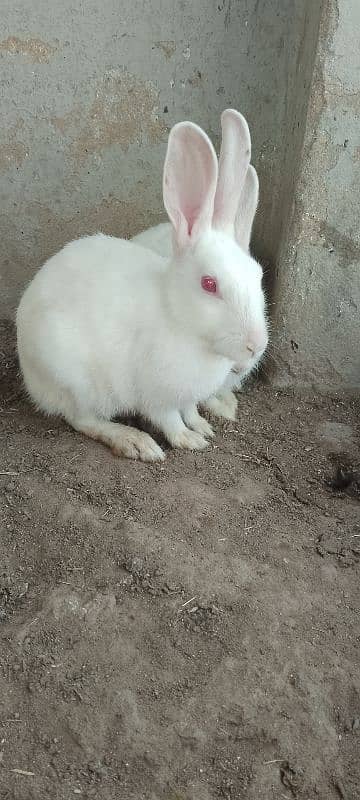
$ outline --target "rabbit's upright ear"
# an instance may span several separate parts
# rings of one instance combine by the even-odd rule
[[[233,234],[236,215],[242,192],[247,171],[251,157],[251,140],[248,125],[244,117],[234,109],[226,109],[221,116],[222,140],[219,162],[219,173],[215,199],[213,224],[216,228]]]
[[[181,249],[194,242],[211,227],[213,215],[218,169],[216,154],[210,140],[200,127],[190,122],[183,122],[174,126],[170,132],[163,176],[163,197],[165,207],[173,227],[175,243],[177,247]]]
[[[252,165],[249,165],[247,171],[244,184],[239,203],[235,221],[235,238],[239,246],[247,252],[248,252],[250,244],[253,223],[258,204],[259,194],[259,182],[256,170]]]

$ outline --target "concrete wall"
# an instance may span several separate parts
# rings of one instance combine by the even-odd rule
[[[253,160],[260,174],[261,202],[255,229],[255,251],[269,264],[268,279],[274,301],[274,337],[277,381],[351,386],[360,385],[359,265],[360,172],[359,109],[360,87],[360,6],[358,0],[201,0],[105,0],[64,0],[61,5],[42,0],[1,0],[0,78],[2,95],[0,123],[0,316],[11,317],[22,289],[42,262],[71,238],[98,230],[129,236],[162,218],[161,177],[168,128],[180,119],[191,118],[207,130],[218,147],[220,112],[229,105],[238,108],[247,116],[253,135]]]
[[[278,381],[284,383],[312,384],[332,388],[360,387],[360,65],[360,0],[326,0],[324,6],[300,171],[289,234],[284,240],[277,267],[274,323]]]
[[[1,0],[0,77],[2,94],[0,122],[0,235],[2,244],[0,267],[0,315],[11,316],[21,291],[38,266],[69,239],[99,229],[119,235],[130,235],[162,218],[161,175],[168,127],[180,119],[190,118],[202,125],[218,144],[220,112],[227,106],[236,106],[247,116],[253,133],[254,160],[261,176],[262,202],[255,232],[258,252],[272,263],[276,259],[283,226],[290,208],[294,171],[300,149],[321,3],[302,0],[127,0],[66,0],[55,4],[44,0]]]

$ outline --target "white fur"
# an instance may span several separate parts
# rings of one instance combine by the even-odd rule
[[[234,225],[228,232],[245,252],[249,253],[250,242],[253,223],[257,208],[259,192],[259,184],[256,170],[250,163],[251,140],[247,122],[239,112],[229,109],[222,114],[222,130],[223,134],[220,158],[217,191],[215,197],[215,204],[218,196],[218,204],[230,185],[233,190],[232,202],[235,219]],[[203,405],[213,415],[235,420],[237,408],[237,400],[233,392],[241,388],[245,376],[242,372],[238,373],[230,372],[226,378],[223,387],[213,396],[207,399]],[[136,235],[132,241],[170,260],[173,253],[173,238],[171,223],[161,223]],[[237,176],[233,184],[233,174]]]
[[[196,405],[204,401],[221,387],[235,362],[245,372],[252,368],[262,353],[267,339],[260,267],[225,233],[213,229],[211,224],[217,175],[217,160],[211,144],[203,131],[190,123],[182,123],[171,130],[164,172],[164,201],[173,224],[176,253],[169,261],[133,243],[99,234],[72,242],[47,261],[24,293],[17,312],[17,335],[19,359],[26,387],[35,404],[46,413],[60,414],[76,429],[109,445],[115,453],[145,460],[158,460],[164,457],[162,450],[149,435],[132,427],[111,422],[115,415],[130,412],[142,414],[159,429],[173,446],[197,449],[205,447],[212,430],[197,412]],[[222,297],[207,295],[200,286],[203,274],[216,276]],[[249,341],[257,343],[257,351],[251,355],[247,348]]]
[[[161,223],[137,234],[132,240],[134,242],[146,248],[150,249],[154,252],[163,257],[170,259],[173,253],[172,236],[172,228],[169,222]]]

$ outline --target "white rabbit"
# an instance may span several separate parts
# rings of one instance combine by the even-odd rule
[[[17,312],[17,337],[20,365],[29,395],[41,411],[61,415],[77,430],[108,445],[115,454],[150,461],[164,459],[164,453],[150,435],[135,428],[110,421],[117,415],[130,412],[141,414],[163,433],[172,446],[191,449],[203,449],[212,433],[210,425],[199,415],[196,405],[218,390],[234,364],[246,373],[258,362],[268,342],[261,267],[237,245],[231,236],[238,200],[226,187],[216,193],[218,166],[215,151],[206,134],[196,125],[186,121],[175,126],[170,133],[164,169],[163,192],[165,206],[173,227],[175,253],[167,260],[131,242],[99,234],[72,242],[45,263],[24,293]]]
[[[170,222],[164,222],[143,231],[132,238],[131,241],[144,247],[151,250],[161,256],[170,259],[173,254],[172,231],[172,227]]]
[[[218,192],[224,191],[236,181],[240,199],[238,205],[235,221],[234,231],[235,239],[241,248],[249,252],[251,233],[258,202],[259,186],[256,170],[250,163],[251,142],[249,130],[246,120],[240,113],[232,109],[226,109],[221,116],[222,136],[218,180]],[[213,415],[233,420],[236,418],[237,400],[232,390],[240,388],[245,376],[232,371],[227,377],[223,387],[203,404]],[[167,258],[171,258],[173,251],[172,228],[170,223],[161,223],[134,236],[132,241],[152,250],[158,254]]]

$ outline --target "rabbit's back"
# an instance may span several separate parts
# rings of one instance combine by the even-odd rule
[[[88,394],[89,401],[98,406],[104,402],[112,407],[116,392],[113,384],[118,373],[122,376],[123,393],[131,406],[131,370],[125,368],[132,360],[138,341],[138,327],[146,325],[146,312],[158,302],[157,285],[165,266],[160,259],[150,253],[144,270],[144,260],[137,256],[137,250],[143,257],[143,250],[123,240],[98,234],[69,243],[42,267],[24,293],[17,312],[17,341],[20,364],[27,389],[38,406],[47,412],[57,412],[58,399],[68,389],[73,393]],[[50,393],[49,385],[56,389]],[[139,326],[133,323],[139,318]]]
[[[132,241],[146,248],[148,248],[159,255],[167,258],[171,258],[173,252],[171,227],[170,223],[162,223],[144,231],[132,238]]]

